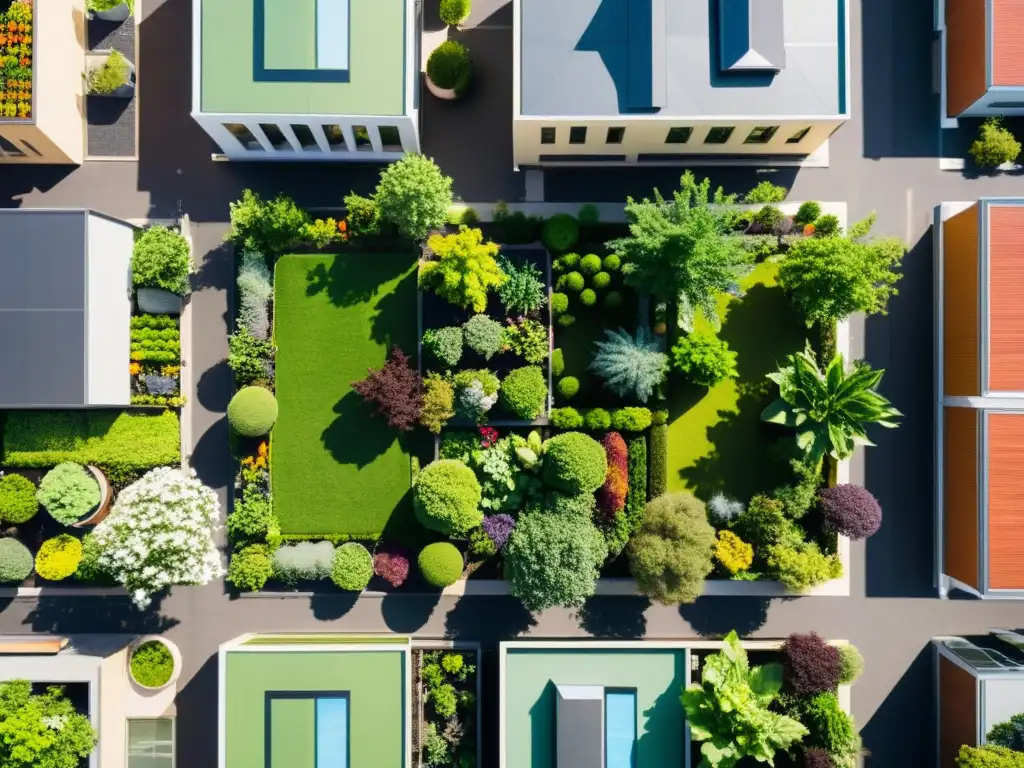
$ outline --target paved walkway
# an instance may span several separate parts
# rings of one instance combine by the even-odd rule
[[[179,702],[180,765],[211,768],[216,764],[216,646],[246,631],[393,631],[496,641],[526,632],[532,636],[687,637],[737,630],[769,638],[809,629],[857,643],[867,658],[867,672],[853,692],[853,710],[871,754],[867,766],[922,766],[934,733],[928,638],[938,634],[984,631],[995,626],[1024,627],[1024,604],[935,600],[932,582],[932,318],[931,213],[936,203],[988,195],[1024,194],[1024,182],[1017,176],[971,179],[937,167],[941,145],[963,144],[963,136],[941,137],[936,128],[936,105],[931,88],[931,0],[864,0],[852,3],[854,119],[833,137],[830,169],[697,169],[731,191],[743,192],[763,177],[791,187],[793,199],[847,200],[851,220],[878,210],[877,233],[903,236],[911,245],[898,295],[891,303],[889,315],[853,324],[855,349],[888,372],[882,388],[907,415],[900,430],[885,433],[853,471],[879,496],[887,515],[883,530],[867,544],[852,547],[852,597],[773,600],[713,598],[685,607],[652,606],[633,597],[594,600],[582,615],[556,609],[532,618],[513,599],[404,597],[228,598],[221,582],[201,588],[177,588],[155,613],[141,616],[117,598],[13,600],[0,614],[0,631],[166,631],[183,649],[185,665]],[[370,191],[379,170],[373,167],[210,163],[211,143],[190,118],[189,79],[180,77],[190,44],[189,0],[149,0],[139,29],[147,56],[140,68],[140,87],[159,96],[141,99],[139,163],[88,163],[80,168],[5,168],[0,177],[0,205],[49,206],[85,205],[125,218],[192,216],[199,270],[193,302],[196,379],[193,462],[202,478],[224,497],[231,473],[223,414],[232,388],[225,360],[231,261],[221,243],[229,204],[248,186],[269,195],[282,191],[308,207],[336,205],[348,190]],[[510,75],[500,67],[508,47],[508,5],[491,0],[462,34],[483,56],[482,104],[497,104],[489,117],[468,101],[466,115],[442,115],[434,101],[425,103],[425,147],[453,176],[464,200],[514,199],[523,179],[510,169],[508,107],[499,104],[510,92]],[[682,169],[556,170],[545,173],[545,201],[621,201],[627,194],[644,195],[655,185],[671,190]],[[862,68],[861,51],[871,51]]]

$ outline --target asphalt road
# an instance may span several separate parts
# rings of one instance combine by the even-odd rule
[[[221,583],[174,590],[155,613],[140,615],[119,598],[14,600],[0,612],[0,632],[164,631],[182,647],[185,667],[178,699],[179,765],[213,768],[216,755],[216,651],[218,644],[247,631],[386,631],[479,640],[488,645],[525,633],[537,637],[682,638],[722,634],[733,627],[750,636],[775,637],[813,629],[828,637],[849,639],[863,650],[868,668],[853,692],[853,710],[869,751],[866,766],[927,766],[934,737],[934,706],[928,640],[935,635],[980,632],[996,626],[1024,626],[1024,604],[936,599],[932,579],[932,211],[939,202],[1024,193],[1021,176],[977,177],[938,170],[942,147],[963,147],[964,135],[940,136],[931,84],[931,0],[852,0],[853,119],[833,137],[830,169],[696,169],[732,191],[743,192],[763,177],[791,187],[791,200],[847,201],[851,219],[878,211],[876,233],[903,237],[910,247],[898,296],[891,301],[888,315],[854,323],[854,348],[887,373],[882,389],[906,415],[902,428],[879,435],[879,445],[855,464],[854,474],[880,498],[887,517],[881,533],[852,549],[852,597],[773,600],[715,598],[684,607],[652,606],[640,599],[594,599],[582,613],[554,610],[531,618],[512,598],[360,597],[250,597],[230,600]],[[224,413],[232,385],[225,361],[231,263],[222,241],[229,203],[247,186],[269,195],[284,191],[305,206],[334,206],[348,190],[370,191],[378,171],[373,167],[210,163],[210,142],[189,116],[190,1],[147,2],[141,27],[141,145],[139,162],[89,163],[77,169],[5,167],[0,179],[0,206],[88,206],[124,218],[192,216],[199,266],[194,297],[193,463],[203,480],[224,495],[231,475]],[[509,9],[498,0],[479,5],[466,36],[479,42],[488,87],[464,113],[444,114],[437,103],[425,103],[424,146],[456,180],[456,191],[466,199],[513,200],[522,194],[522,178],[512,170],[508,93]],[[544,186],[547,200],[612,201],[673,187],[682,169],[608,169],[548,171]]]

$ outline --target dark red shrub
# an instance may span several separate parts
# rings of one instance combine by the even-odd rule
[[[608,432],[601,441],[606,454],[608,467],[604,484],[598,491],[597,498],[599,509],[610,519],[624,508],[628,487],[628,450],[625,442],[619,432]]]
[[[374,573],[384,579],[394,587],[399,587],[404,583],[408,576],[410,568],[410,560],[406,552],[396,549],[376,551],[373,560]]]
[[[879,530],[882,519],[882,511],[877,500],[867,489],[858,485],[844,484],[822,490],[819,495],[819,507],[827,525],[833,530],[855,540],[867,538]]]
[[[841,674],[841,655],[837,648],[828,644],[814,632],[807,634],[791,634],[782,649],[785,684],[788,690],[800,696],[812,695],[837,689]]]
[[[829,754],[823,749],[816,747],[811,747],[804,750],[804,762],[803,764],[805,768],[835,768],[834,764]]]
[[[379,370],[368,369],[368,377],[352,384],[353,389],[367,401],[377,405],[377,412],[385,416],[389,425],[402,431],[410,431],[417,425],[423,405],[423,384],[418,372],[412,368],[406,355],[399,347],[393,346],[386,364]]]

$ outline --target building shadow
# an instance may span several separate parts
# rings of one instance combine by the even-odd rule
[[[218,700],[218,655],[214,653],[177,693],[175,698],[176,712],[176,748],[178,764],[195,768],[216,766],[220,735],[217,717],[211,715],[216,710],[210,706]]]
[[[886,369],[879,389],[904,415],[897,430],[869,429],[869,435],[877,445],[865,450],[865,485],[880,502],[883,512],[882,528],[866,542],[866,596],[871,597],[934,597],[934,508],[933,469],[935,440],[934,409],[933,295],[932,280],[933,271],[932,234],[931,228],[904,256],[899,294],[889,301],[888,314],[868,317],[865,324],[865,357],[874,367]]]
[[[927,645],[920,652],[867,723],[863,724],[860,731],[867,754],[863,764],[870,767],[923,765],[927,762],[922,755],[931,753],[937,739],[934,680],[931,648]]]
[[[742,637],[754,632],[764,626],[772,598],[742,597],[701,597],[692,604],[679,606],[679,612],[682,618],[690,624],[696,633],[702,637],[719,638],[734,630]]]
[[[576,614],[580,627],[589,634],[595,637],[605,639],[640,639],[646,634],[647,622],[645,613],[652,603],[649,599],[641,597],[595,597],[588,599]]]

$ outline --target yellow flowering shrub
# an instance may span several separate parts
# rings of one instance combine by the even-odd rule
[[[753,559],[753,549],[751,545],[745,542],[733,532],[725,530],[718,532],[715,550],[715,558],[731,575],[746,570],[751,566]]]

